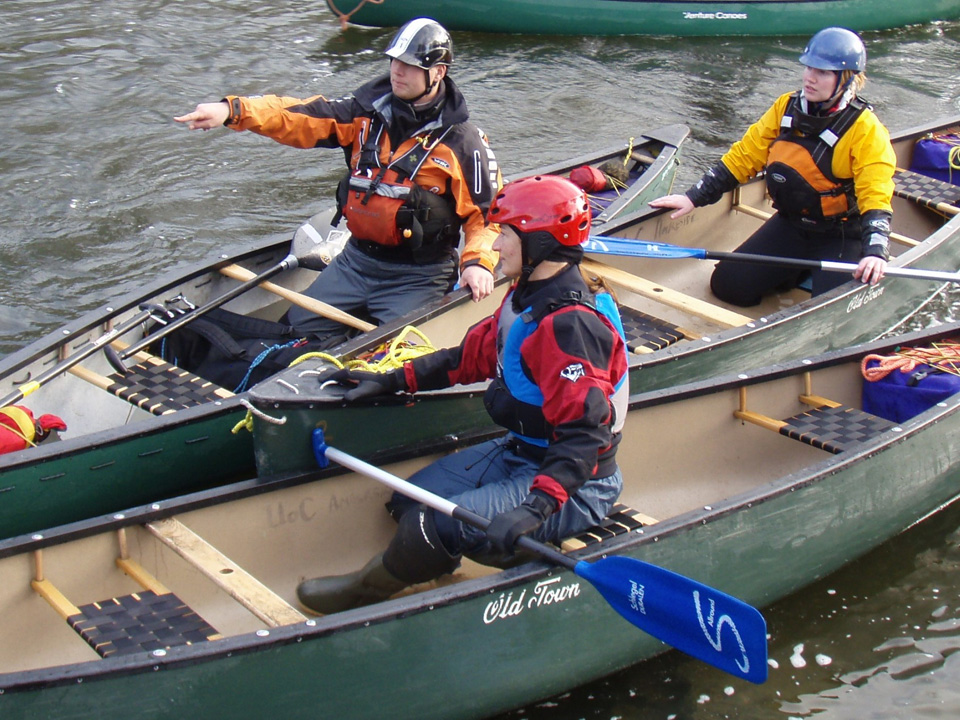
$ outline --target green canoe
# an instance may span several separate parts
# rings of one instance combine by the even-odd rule
[[[626,622],[581,575],[538,561],[500,572],[468,561],[453,575],[373,606],[318,618],[304,616],[296,606],[295,587],[303,577],[353,570],[386,545],[396,526],[382,507],[390,491],[374,480],[333,468],[283,480],[250,481],[0,542],[0,716],[7,720],[58,718],[310,718],[449,720],[487,717],[557,694],[666,651],[661,641]],[[643,560],[762,608],[829,574],[953,500],[960,491],[960,396],[947,397],[914,417],[890,422],[864,410],[860,362],[868,353],[890,354],[895,346],[919,346],[960,334],[956,324],[760,370],[633,396],[618,457],[625,476],[620,508],[602,527],[563,543],[568,554],[592,564],[619,557]],[[402,447],[380,458],[390,472],[404,478],[434,456],[466,441],[445,437],[427,445]],[[420,415],[396,398],[368,415],[369,431],[389,441],[404,436]],[[670,625],[700,633],[691,596],[671,595]],[[332,413],[327,442],[348,454],[360,451],[363,442]],[[112,633],[96,623],[102,608],[143,613]],[[648,581],[642,602],[656,604],[663,587]],[[788,668],[770,670],[771,682],[789,684]],[[717,646],[734,644],[719,622]],[[338,397],[318,395],[314,402],[339,406]],[[802,442],[789,429],[803,423]]]
[[[878,30],[937,20],[950,20],[960,17],[960,2],[956,0],[926,0],[922,3],[897,0],[716,0],[709,2],[686,0],[327,0],[328,8],[344,21],[366,26],[395,27],[417,17],[431,17],[451,30],[505,33],[568,35],[664,35],[687,36],[774,35],[811,35],[827,25],[836,25],[860,31]]]
[[[107,361],[100,347],[108,342],[135,343],[143,336],[140,306],[146,302],[163,309],[187,309],[178,296],[200,306],[240,287],[233,278],[238,267],[259,274],[281,262],[288,253],[325,254],[347,235],[328,226],[331,213],[323,213],[314,222],[323,230],[323,243],[310,222],[298,229],[294,240],[276,236],[249,248],[170,274],[141,290],[95,310],[0,361],[0,407],[12,402],[26,406],[37,416],[47,412],[62,417],[69,427],[58,442],[48,441],[36,447],[0,455],[0,538],[77,520],[251,476],[256,472],[251,434],[246,429],[230,432],[245,417],[245,393],[234,396],[231,388],[219,388],[187,371],[141,354],[135,373],[120,378]],[[617,162],[628,172],[627,185],[590,195],[599,227],[671,190],[689,128],[671,124],[625,140],[607,138],[601,151],[571,153],[572,159],[530,172],[566,174],[581,166]],[[272,279],[272,291],[252,288],[224,306],[235,312],[270,319],[279,318],[315,277],[313,271],[300,266]],[[432,330],[428,318],[450,305],[471,307],[465,292],[457,292],[410,321],[426,329],[438,342],[451,343],[458,339],[460,327],[448,335]],[[45,375],[52,376],[22,400],[19,396]],[[118,337],[112,334],[125,327],[129,331]],[[83,360],[67,368],[72,359]]]
[[[713,263],[694,259],[637,258],[589,253],[583,267],[606,278],[616,291],[631,350],[630,379],[632,392],[665,388],[697,379],[764,366],[774,361],[794,359],[877,338],[902,322],[942,289],[944,282],[889,277],[875,288],[851,281],[830,292],[812,298],[807,290],[796,288],[771,296],[754,308],[738,308],[718,302],[708,290]],[[333,409],[311,405],[317,384],[313,375],[324,362],[310,361],[261,383],[249,395],[255,413],[254,432],[258,471],[263,476],[301,472],[313,463],[312,453],[303,439],[314,426],[333,422],[333,413],[349,415],[366,453],[384,449],[390,437],[369,430],[362,408]],[[960,187],[905,171],[899,171],[894,208],[893,268],[902,266],[952,272],[960,266]],[[666,212],[642,211],[607,222],[598,232],[610,236],[726,252],[738,246],[772,211],[762,178],[729,192],[720,202],[673,221]],[[406,420],[407,434],[400,442],[426,442],[437,432],[458,436],[490,422],[483,408],[480,387],[469,402],[456,392],[457,408],[436,403],[416,421]],[[433,320],[434,327],[446,323],[444,331],[430,329],[428,336],[435,346],[445,346],[444,336],[459,339],[476,317],[459,317],[457,313],[484,308],[492,313],[494,302],[489,299],[475,307],[451,308]],[[915,141],[933,130],[958,127],[956,118],[897,134],[894,143],[900,167],[910,168]],[[341,347],[344,359],[369,351],[370,336],[358,345]],[[401,329],[399,325],[380,329],[389,338]]]

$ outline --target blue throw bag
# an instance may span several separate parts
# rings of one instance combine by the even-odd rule
[[[916,142],[910,170],[942,181],[960,185],[960,135],[951,133],[945,133],[922,138]]]
[[[930,365],[919,364],[912,371],[904,373],[897,368],[882,379],[875,382],[864,380],[863,393],[863,410],[896,423],[905,422],[952,395],[960,391],[960,377],[936,369]],[[868,360],[867,368],[875,367],[880,363],[876,360]]]

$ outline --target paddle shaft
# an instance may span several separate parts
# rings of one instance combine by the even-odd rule
[[[816,269],[833,272],[853,273],[857,269],[858,265],[854,263],[831,261],[822,261],[794,258],[789,258],[743,253],[713,251],[705,250],[703,259],[803,268]],[[885,271],[885,276],[952,282],[960,282],[960,273],[910,268],[892,267],[888,265]]]
[[[271,282],[264,281],[259,284],[261,288],[291,302],[313,313],[365,332],[375,329],[375,325],[365,321],[324,302],[281,286]],[[248,281],[255,277],[252,272],[238,265],[230,265],[219,269],[220,273],[237,280]]]
[[[155,311],[151,308],[142,308],[141,311],[125,322],[104,333],[84,346],[52,368],[19,387],[0,401],[0,407],[5,407],[17,402],[26,397],[50,380],[64,373],[114,340],[146,320]]]
[[[477,514],[366,462],[327,445],[324,454],[330,459],[345,467],[373,478],[394,490],[443,514],[484,531],[489,527],[491,520]],[[517,545],[537,554],[548,560],[571,570],[575,569],[577,562],[560,552],[525,535],[518,538]]]
[[[120,359],[127,359],[155,342],[212,310],[226,303],[266,280],[288,269],[297,267],[298,263],[297,257],[291,254],[281,261],[258,275],[190,312],[180,316],[155,332],[145,337],[127,348],[119,355]]]
[[[814,269],[833,272],[853,273],[859,265],[852,263],[772,256],[747,253],[713,251],[702,248],[691,248],[644,240],[592,235],[585,244],[585,250],[591,254],[624,256],[657,259],[702,259]],[[907,267],[895,267],[887,265],[885,276],[946,282],[960,283],[960,273]]]

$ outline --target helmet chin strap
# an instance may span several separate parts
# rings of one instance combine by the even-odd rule
[[[412,105],[414,105],[423,98],[432,93],[436,88],[440,81],[439,74],[437,79],[431,82],[429,69],[424,69],[425,75],[425,90],[418,96],[408,101]]]

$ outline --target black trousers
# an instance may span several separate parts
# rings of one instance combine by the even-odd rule
[[[844,223],[832,232],[811,232],[775,214],[768,220],[734,252],[740,252],[785,257],[858,263],[862,256],[859,218],[854,218]],[[711,290],[717,298],[734,305],[745,307],[759,304],[763,296],[785,288],[794,287],[805,270],[793,268],[742,263],[734,261],[720,261],[715,268],[711,280]],[[832,289],[851,279],[851,275],[837,272],[814,270],[812,274],[812,294],[817,295]]]

